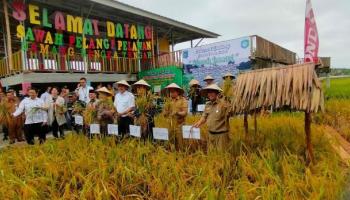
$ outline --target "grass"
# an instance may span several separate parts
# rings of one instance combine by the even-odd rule
[[[330,82],[330,88],[327,88],[326,85],[326,80],[323,80],[323,82],[325,90],[325,95],[326,99],[349,99],[350,97],[350,78],[339,78],[337,79],[331,79]]]
[[[324,134],[324,125],[332,126],[350,141],[349,123],[350,119],[350,93],[347,85],[350,79],[332,79],[331,89],[327,90],[326,112],[314,115],[314,122],[312,126],[312,141],[314,146],[315,160],[314,165],[307,166],[305,155],[305,138],[303,128],[303,114],[297,112],[293,113],[283,112],[264,117],[258,117],[258,130],[256,134],[252,127],[253,121],[249,118],[249,134],[244,134],[242,117],[235,117],[230,120],[231,130],[230,134],[231,142],[226,152],[206,152],[207,127],[203,127],[201,142],[186,142],[187,149],[181,152],[173,151],[174,147],[166,142],[144,143],[135,139],[131,139],[115,142],[114,138],[95,139],[90,141],[83,136],[75,135],[68,135],[65,140],[55,140],[49,141],[43,145],[10,147],[0,150],[0,199],[117,199],[121,198],[130,199],[299,199],[346,199],[344,192],[348,185],[348,178],[349,170],[342,163],[333,150]],[[167,127],[167,119],[158,116],[155,123],[159,127]],[[191,116],[187,118],[186,124],[193,124],[200,116]]]
[[[308,167],[305,162],[304,147],[303,118],[297,114],[284,114],[265,118],[258,118],[258,134],[254,134],[254,130],[250,129],[250,133],[245,136],[242,126],[242,118],[231,119],[231,144],[226,153],[218,152],[205,153],[200,147],[196,151],[190,150],[182,152],[170,151],[171,147],[166,143],[159,144],[145,143],[132,139],[120,141],[116,144],[113,138],[90,141],[83,136],[71,135],[64,140],[56,141],[50,141],[41,146],[27,146],[3,149],[0,153],[0,199],[112,199],[116,198],[143,199],[257,199],[340,199],[345,186],[347,171],[342,166],[323,134],[323,129],[315,124],[312,128],[316,160],[315,165]],[[158,117],[157,122],[158,126],[166,125],[164,119]],[[188,118],[188,123],[198,119],[196,116]]]

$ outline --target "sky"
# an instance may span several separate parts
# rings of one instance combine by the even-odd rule
[[[304,36],[305,0],[120,0],[121,2],[173,19],[201,28],[220,34],[221,36],[216,39],[206,39],[201,42],[200,45],[252,35],[259,35],[292,51],[296,52],[299,57],[303,57]],[[318,29],[320,43],[319,56],[331,56],[331,64],[333,68],[350,68],[350,39],[346,39],[350,36],[350,0],[312,0],[313,7]],[[175,49],[182,49],[191,47],[188,41],[187,43],[175,45]]]

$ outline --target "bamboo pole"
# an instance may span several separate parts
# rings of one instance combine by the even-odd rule
[[[4,13],[5,21],[6,32],[7,44],[7,52],[8,64],[8,68],[10,71],[10,73],[13,69],[12,51],[11,35],[10,28],[9,16],[8,11],[8,7],[7,0],[3,0]]]
[[[306,150],[307,148],[306,156],[309,163],[312,162],[313,162],[313,150],[311,140],[311,113],[306,111],[305,112],[305,126],[306,142]]]

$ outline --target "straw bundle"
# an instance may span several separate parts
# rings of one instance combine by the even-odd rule
[[[264,69],[247,72],[242,74],[238,77],[235,90],[236,96],[235,100],[233,102],[233,109],[236,114],[248,112],[259,109],[272,107],[276,109],[281,108],[286,106],[294,110],[297,110],[309,112],[317,112],[319,109],[324,110],[324,99],[321,84],[314,70],[315,66],[311,63],[306,64],[292,65],[290,66]]]

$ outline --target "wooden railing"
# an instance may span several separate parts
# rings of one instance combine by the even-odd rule
[[[172,66],[176,66],[181,67],[183,66],[182,59],[182,51],[176,51],[168,53],[161,55],[159,55],[157,61],[157,67]]]
[[[175,66],[182,67],[182,63],[181,58],[182,58],[181,51],[178,51],[167,54],[163,54],[155,59],[155,65],[152,64],[153,59],[147,59],[145,60],[125,58],[117,57],[119,58],[109,57],[111,58],[103,57],[87,57],[85,58],[79,54],[74,54],[74,56],[55,54],[49,54],[45,55],[38,53],[18,51],[12,55],[13,65],[11,69],[8,68],[7,57],[0,59],[0,76],[2,77],[21,72],[63,72],[82,73],[87,71],[89,73],[137,73],[141,70],[145,70],[168,66]]]

